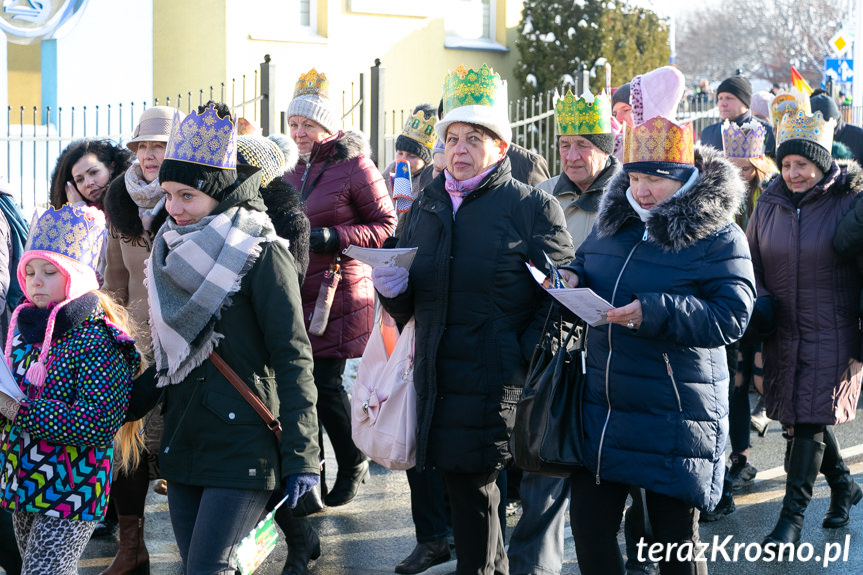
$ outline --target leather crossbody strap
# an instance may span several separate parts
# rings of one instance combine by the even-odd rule
[[[281,436],[282,428],[279,421],[252,391],[248,387],[220,355],[213,351],[209,357],[210,360],[222,374],[243,397],[262,419],[270,430],[274,433],[278,441],[281,442]]]

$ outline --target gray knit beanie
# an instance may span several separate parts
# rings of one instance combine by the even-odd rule
[[[331,109],[329,99],[323,97],[319,95],[306,94],[295,97],[290,103],[287,110],[287,117],[298,116],[302,116],[312,120],[320,125],[331,134],[337,133],[341,128],[341,124]]]

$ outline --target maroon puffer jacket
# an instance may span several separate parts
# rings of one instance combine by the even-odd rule
[[[861,260],[841,259],[832,248],[832,239],[839,221],[863,186],[863,175],[855,162],[839,165],[834,162],[832,169],[794,208],[782,177],[775,178],[759,198],[746,230],[755,271],[758,297],[771,295],[778,299],[777,332],[764,341],[764,390],[768,416],[788,425],[806,423],[831,425],[853,420],[860,392],[861,380],[860,346],[861,336],[858,326],[859,298],[861,287]]]
[[[314,184],[312,191],[305,200],[305,211],[312,227],[331,227],[339,233],[339,255],[349,244],[378,248],[393,231],[396,223],[395,211],[380,173],[368,157],[368,145],[361,133],[353,132],[340,132],[331,138],[314,146],[308,163],[300,162],[294,172],[285,174],[284,179],[302,192],[303,177],[307,170],[305,192]],[[341,276],[324,336],[309,336],[315,357],[348,358],[361,356],[372,328],[374,312],[374,290],[371,279],[371,267],[341,255]],[[333,262],[335,254],[311,254],[306,278],[302,286],[303,306],[307,330],[324,274]]]

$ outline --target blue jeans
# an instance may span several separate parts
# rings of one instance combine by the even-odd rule
[[[539,575],[551,574],[556,575],[562,572],[566,511],[570,496],[570,479],[547,476],[528,472],[523,472],[520,491],[522,510],[522,515],[511,535],[508,550],[510,573],[514,575],[534,574]]]
[[[234,575],[236,569],[232,557],[237,545],[255,526],[261,518],[271,491],[205,487],[169,482],[168,497],[171,522],[183,564],[183,574],[188,575],[211,574]]]

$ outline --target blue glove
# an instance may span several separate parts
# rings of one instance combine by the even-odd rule
[[[383,266],[372,269],[372,278],[375,289],[383,296],[387,298],[393,298],[405,292],[408,286],[409,271],[405,268],[393,266]]]
[[[319,480],[319,475],[310,473],[300,473],[288,476],[285,494],[288,498],[285,504],[288,508],[295,508],[300,498],[318,484]]]

